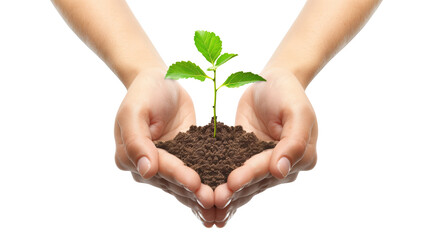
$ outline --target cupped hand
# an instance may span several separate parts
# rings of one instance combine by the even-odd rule
[[[255,133],[258,138],[265,141],[276,141],[278,145],[273,149],[267,150],[250,158],[240,167],[231,172],[226,183],[218,186],[215,190],[216,221],[218,226],[224,226],[239,207],[247,203],[255,195],[273,186],[294,181],[300,171],[312,169],[315,165],[317,157],[316,150],[316,144],[318,132],[315,113],[305,93],[305,89],[294,75],[285,71],[275,74],[271,73],[261,74],[268,81],[252,84],[244,93],[240,100],[236,115],[236,125],[242,125],[246,131]]]
[[[190,126],[195,124],[195,113],[192,101],[190,97],[177,81],[164,79],[165,71],[155,71],[151,73],[139,74],[130,85],[127,93],[117,113],[114,132],[116,145],[116,151],[115,158],[117,166],[122,170],[131,171],[132,175],[136,181],[153,185],[173,195],[181,202],[193,210],[205,225],[210,226],[211,219],[214,211],[214,192],[209,186],[202,184],[199,176],[193,169],[186,167],[181,160],[162,149],[156,148],[154,141],[172,140],[180,131],[186,131]]]

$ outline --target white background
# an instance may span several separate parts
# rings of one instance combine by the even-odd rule
[[[346,48],[337,55],[314,80],[307,91],[318,117],[320,133],[318,144],[318,165],[313,171],[301,173],[294,183],[279,186],[261,193],[239,210],[224,229],[205,229],[190,211],[173,197],[151,186],[135,183],[129,173],[118,170],[114,163],[113,121],[118,107],[125,93],[125,89],[104,63],[83,44],[66,25],[49,1],[0,1],[0,239],[147,239],[151,237],[158,239],[259,239],[394,239],[429,239],[429,165],[428,148],[429,122],[428,31],[429,15],[426,1],[388,1],[383,2],[367,25]],[[193,31],[202,29],[216,32],[224,42],[224,51],[239,53],[238,57],[221,69],[219,77],[238,70],[258,72],[262,69],[302,7],[303,1],[141,1],[133,0],[128,3],[168,65],[178,60],[192,60],[204,66],[204,60],[193,46]],[[211,84],[180,80],[194,99],[199,126],[206,124],[211,116]],[[219,119],[233,125],[236,105],[243,89],[223,89],[219,97]]]

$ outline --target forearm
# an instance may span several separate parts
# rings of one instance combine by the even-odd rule
[[[316,74],[321,70],[330,59],[356,35],[373,13],[382,0],[308,0],[298,17],[284,38],[268,63],[263,72],[268,75],[286,69],[294,74],[305,88],[307,87]]]
[[[166,68],[164,63],[144,31],[141,27],[124,0],[51,0],[69,25],[82,40],[89,47],[104,61],[121,80],[127,88],[138,73],[146,71],[151,71]]]

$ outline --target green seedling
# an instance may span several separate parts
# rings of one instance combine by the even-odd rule
[[[231,74],[218,88],[216,82],[216,74],[217,68],[238,55],[237,54],[223,53],[221,56],[222,46],[222,42],[219,37],[212,32],[202,31],[195,31],[194,41],[195,45],[199,51],[211,65],[206,71],[213,71],[213,77],[208,76],[201,68],[194,63],[189,61],[182,61],[172,64],[167,71],[165,78],[175,80],[189,78],[193,78],[202,81],[208,78],[212,80],[214,84],[214,100],[213,109],[214,131],[213,137],[216,137],[216,124],[217,120],[216,113],[216,103],[217,93],[220,88],[224,86],[230,88],[236,88],[252,82],[263,81],[267,81],[259,75],[249,72],[238,72]]]

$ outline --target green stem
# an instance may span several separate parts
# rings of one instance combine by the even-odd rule
[[[216,70],[214,70],[214,76],[213,80],[214,84],[214,103],[213,107],[214,121],[214,134],[213,136],[215,139],[216,135],[217,120],[216,113],[216,99],[217,95],[216,80]]]

